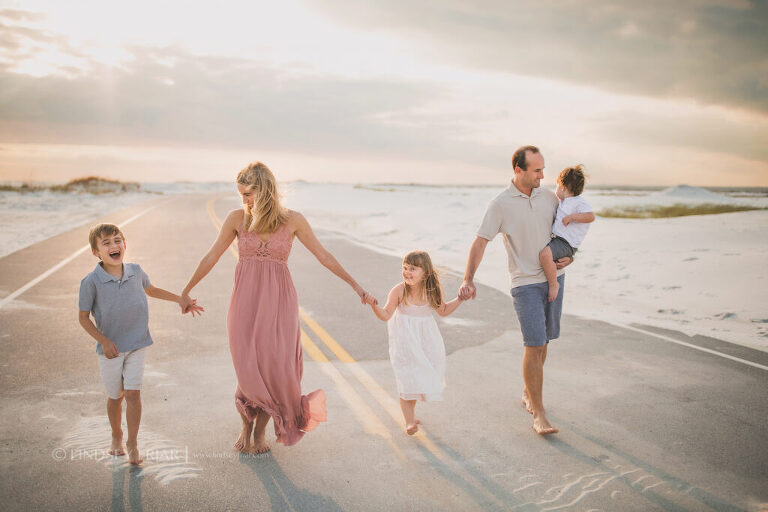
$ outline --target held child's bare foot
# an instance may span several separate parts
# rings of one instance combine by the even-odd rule
[[[405,430],[408,435],[413,435],[418,432],[418,425],[420,424],[420,420],[416,419],[413,424],[406,425],[406,430]]]
[[[243,424],[243,426],[240,435],[234,444],[234,447],[239,451],[245,453],[249,452],[251,447],[250,442],[251,434],[253,427],[253,423]]]
[[[122,434],[116,436],[112,435],[112,441],[110,449],[108,452],[110,455],[117,456],[123,456],[126,454],[122,444]]]
[[[549,286],[548,300],[550,303],[555,301],[558,295],[560,286],[558,282],[553,283],[555,284]]]
[[[137,465],[142,464],[143,460],[140,456],[139,450],[137,444],[129,442],[126,445],[130,464]]]
[[[554,427],[547,421],[546,417],[542,417],[536,418],[535,416],[534,422],[532,427],[537,434],[544,435],[558,433],[560,430]]]

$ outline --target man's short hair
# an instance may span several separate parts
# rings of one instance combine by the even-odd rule
[[[535,146],[529,145],[518,148],[513,155],[512,160],[513,169],[517,167],[527,171],[527,163],[526,156],[529,151],[534,154],[538,154],[540,153],[539,149]]]
[[[89,235],[89,242],[91,247],[94,251],[98,250],[98,243],[99,239],[109,236],[120,235],[125,241],[125,237],[119,228],[119,227],[113,224],[98,224],[91,229]]]
[[[586,179],[585,173],[583,171],[583,165],[579,165],[566,168],[559,175],[557,182],[571,192],[574,196],[578,196],[582,193]]]

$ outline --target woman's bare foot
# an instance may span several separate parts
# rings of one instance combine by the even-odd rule
[[[555,282],[555,283],[549,286],[548,300],[550,303],[555,301],[558,295],[560,286],[558,282]]]
[[[243,422],[242,430],[240,435],[234,444],[234,447],[239,451],[245,453],[249,452],[251,447],[250,443],[251,435],[253,428],[253,423]]]
[[[261,410],[260,409],[255,420],[253,431],[253,453],[258,454],[262,454],[271,450],[265,439],[266,427],[269,421],[270,417],[265,411]]]
[[[269,445],[265,439],[265,433],[263,430],[259,436],[254,429],[253,448],[253,453],[258,454],[268,453],[271,449]]]
[[[408,435],[413,435],[418,432],[418,425],[420,424],[420,420],[416,419],[413,424],[410,424],[406,425],[406,430],[405,430]]]
[[[524,389],[522,394],[521,403],[528,413],[533,414],[533,411],[527,391]]]
[[[129,441],[126,444],[130,464],[137,465],[142,464],[143,460],[140,456],[139,450],[137,444],[138,443],[133,443]]]
[[[122,432],[118,435],[112,435],[112,441],[110,449],[108,452],[110,455],[117,456],[125,456],[125,451],[122,444]]]
[[[534,422],[532,427],[537,434],[544,435],[558,433],[560,430],[552,426],[544,416],[539,417],[534,417]]]

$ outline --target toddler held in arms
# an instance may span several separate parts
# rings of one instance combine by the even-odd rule
[[[555,261],[564,257],[573,257],[586,236],[590,223],[595,220],[595,216],[590,205],[581,196],[585,182],[585,176],[582,165],[565,168],[558,177],[556,195],[560,200],[552,230],[552,238],[548,245],[540,251],[539,258],[549,286],[548,301],[553,302],[557,297],[560,286],[557,280],[557,270]]]

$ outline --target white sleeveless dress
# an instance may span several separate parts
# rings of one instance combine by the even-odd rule
[[[445,365],[446,357],[444,343],[436,322],[430,305],[406,305],[400,304],[388,322],[389,348],[390,359],[395,375],[400,398],[407,400],[436,401],[441,400],[445,384]]]

